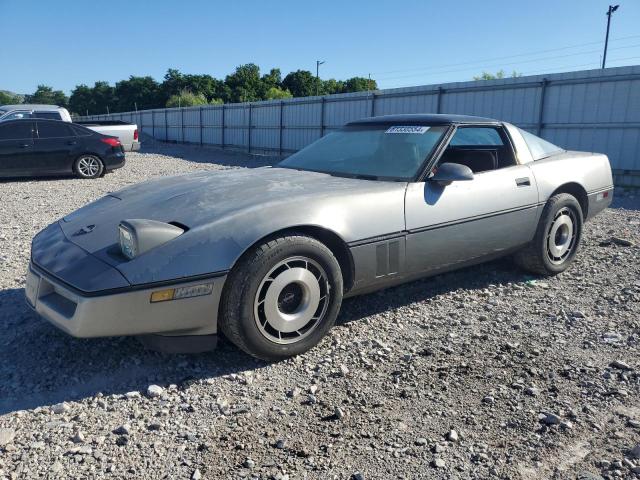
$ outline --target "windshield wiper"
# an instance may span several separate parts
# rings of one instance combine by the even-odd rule
[[[380,180],[380,177],[375,175],[367,174],[354,174],[353,177],[357,179],[370,180]]]

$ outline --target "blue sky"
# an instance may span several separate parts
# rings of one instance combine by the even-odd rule
[[[426,0],[377,1],[284,1],[113,0],[98,2],[91,0],[0,0],[0,89],[30,94],[40,82],[69,92],[75,85],[103,80],[113,83],[130,75],[151,75],[160,81],[168,68],[176,68],[186,73],[206,73],[222,78],[240,64],[254,62],[264,71],[279,66],[284,74],[300,68],[314,71],[316,58],[327,61],[321,68],[321,78],[343,78],[372,75],[382,88],[468,80],[484,70],[515,70],[529,74],[597,68],[601,60],[609,1],[593,0],[483,0],[434,1]],[[613,16],[608,66],[640,64],[640,0],[619,0],[620,8]]]

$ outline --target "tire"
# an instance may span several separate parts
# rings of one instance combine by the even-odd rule
[[[105,171],[104,164],[100,158],[94,155],[88,154],[83,154],[74,163],[73,169],[76,176],[85,179],[93,179],[102,176]]]
[[[333,254],[324,244],[308,236],[294,232],[268,239],[245,254],[231,271],[225,284],[218,323],[220,329],[229,340],[245,352],[257,358],[268,361],[276,361],[305,352],[317,344],[326,334],[334,324],[342,302],[343,280],[340,266]]]
[[[558,274],[566,270],[573,261],[578,250],[582,235],[583,219],[582,209],[576,198],[569,194],[563,193],[555,195],[549,199],[541,215],[534,239],[522,250],[514,256],[515,262],[524,269],[533,273],[550,276]]]

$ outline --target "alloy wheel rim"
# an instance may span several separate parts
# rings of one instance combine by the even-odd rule
[[[100,164],[98,160],[94,157],[82,157],[78,163],[78,168],[80,172],[83,176],[94,176],[98,174],[100,170]]]
[[[575,245],[577,229],[577,220],[574,212],[569,208],[562,208],[556,213],[548,231],[546,243],[547,247],[547,254],[550,262],[556,265],[562,264],[573,252]]]
[[[258,329],[265,338],[277,344],[289,344],[297,342],[310,335],[318,327],[328,308],[330,296],[330,287],[327,274],[323,268],[315,261],[303,256],[298,256],[285,259],[276,264],[265,276],[258,287],[254,301],[254,318]]]

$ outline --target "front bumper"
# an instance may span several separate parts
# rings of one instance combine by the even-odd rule
[[[220,298],[226,276],[203,279],[147,288],[138,288],[102,295],[98,292],[94,294],[85,294],[70,287],[41,269],[30,263],[27,275],[25,291],[28,304],[41,316],[70,335],[77,337],[123,336],[134,335],[157,334],[174,336],[193,335],[205,335],[217,333],[217,315]],[[150,303],[151,292],[170,288],[200,285],[204,283],[214,284],[212,294],[162,302]]]

